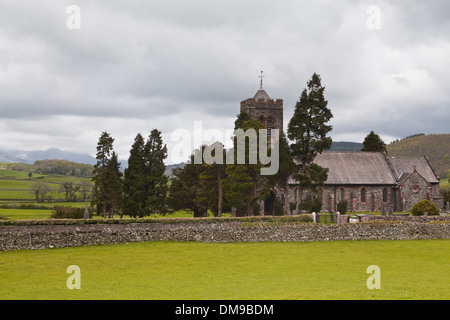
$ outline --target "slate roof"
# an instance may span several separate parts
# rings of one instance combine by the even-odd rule
[[[324,167],[329,168],[328,178],[325,184],[330,185],[396,185],[398,181],[405,177],[414,171],[415,165],[417,172],[423,176],[429,183],[440,183],[429,162],[425,157],[403,158],[391,158],[382,153],[374,152],[345,152],[327,151],[316,156],[314,163]],[[292,177],[289,180],[289,184],[298,184]]]
[[[261,89],[259,89],[253,98],[253,99],[257,100],[260,99],[264,99],[265,101],[272,98],[270,98],[270,97],[265,90]]]
[[[414,169],[424,178],[430,183],[439,183],[439,180],[433,170],[428,161],[425,157],[413,157],[409,158],[388,158],[396,175],[400,181],[408,175],[414,172]]]

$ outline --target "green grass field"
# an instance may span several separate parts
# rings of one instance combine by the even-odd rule
[[[62,183],[66,181],[70,181],[74,183],[78,183],[84,180],[91,180],[87,178],[82,178],[60,175],[44,175],[33,173],[30,178],[28,171],[19,171],[6,169],[8,164],[0,163],[0,202],[9,202],[13,201],[18,202],[29,202],[35,200],[35,195],[31,191],[32,185],[38,181],[46,182],[52,190],[52,201],[64,201],[65,197],[64,192],[60,192],[59,188]],[[78,192],[77,195],[80,200],[83,196]]]
[[[31,209],[6,209],[0,208],[0,215],[12,220],[33,220],[48,219],[52,213],[52,210]]]
[[[304,299],[422,299],[450,299],[450,290],[448,272],[450,268],[450,240],[417,240],[413,241],[368,241],[289,243],[245,243],[223,244],[162,242],[151,242],[104,246],[0,252],[0,299],[162,299],[182,300],[277,299],[299,300]],[[379,265],[381,272],[381,289],[368,290],[366,283],[371,274],[366,273],[370,265]],[[80,289],[68,290],[66,283],[69,276],[66,268],[72,264],[80,267]]]
[[[450,187],[450,183],[448,179],[441,179],[440,182],[441,189],[443,187],[445,188],[449,188]]]

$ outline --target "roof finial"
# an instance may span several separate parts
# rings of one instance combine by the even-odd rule
[[[260,82],[260,88],[262,91],[263,87],[263,80],[264,76],[263,75],[263,71],[261,71],[261,75],[259,76],[257,76],[261,79]]]

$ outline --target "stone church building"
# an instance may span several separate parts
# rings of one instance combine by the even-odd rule
[[[319,188],[316,195],[322,202],[322,212],[337,211],[337,204],[341,201],[346,200],[348,204],[347,210],[352,212],[365,211],[378,211],[384,208],[400,212],[410,211],[413,205],[422,199],[427,199],[436,204],[439,209],[444,208],[443,197],[440,192],[439,179],[430,162],[426,156],[409,158],[393,158],[384,153],[370,152],[337,152],[327,151],[317,156],[314,162],[321,166],[329,169],[328,178],[324,186]],[[270,138],[270,131],[274,129],[283,130],[283,99],[272,99],[263,88],[261,75],[261,85],[253,98],[249,98],[241,102],[241,111],[247,112],[251,117],[260,121],[268,131]],[[282,194],[274,188],[270,197],[265,201],[264,214],[269,215],[273,214],[273,202],[275,197],[283,198]],[[299,192],[298,184],[292,177],[289,181],[289,202],[296,202]],[[302,192],[302,198],[307,196],[307,192]]]
[[[443,198],[440,192],[439,179],[432,167],[427,157],[397,158],[389,157],[386,153],[376,152],[334,152],[330,151],[319,154],[313,162],[329,169],[328,178],[324,186],[318,188],[316,196],[322,201],[322,211],[337,211],[337,204],[341,201],[346,200],[348,204],[348,211],[356,212],[361,211],[379,211],[383,208],[401,212],[410,211],[413,205],[423,199],[427,199],[436,204],[439,209],[443,208]],[[291,202],[295,202],[298,195],[298,185],[293,178],[289,179]]]

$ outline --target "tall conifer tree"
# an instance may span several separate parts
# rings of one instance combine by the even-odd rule
[[[328,102],[324,97],[324,92],[325,88],[321,84],[321,77],[314,72],[310,81],[307,82],[307,87],[302,92],[299,100],[296,104],[293,116],[288,125],[288,137],[292,141],[291,148],[292,154],[297,165],[297,172],[294,176],[299,182],[300,190],[300,194],[297,200],[297,211],[299,204],[302,190],[309,188],[313,188],[324,183],[327,179],[328,169],[313,163],[315,156],[330,148],[332,144],[332,139],[326,135],[332,130],[332,126],[327,124],[333,116],[330,110],[327,108]]]
[[[122,204],[123,196],[122,177],[122,173],[120,169],[120,165],[117,154],[113,150],[111,157],[107,163],[106,172],[106,201],[104,205],[108,214],[108,218],[113,218],[114,214],[120,211]]]
[[[168,178],[165,174],[165,166],[164,161],[167,157],[167,147],[163,142],[161,132],[156,129],[152,130],[144,147],[145,174],[144,178],[146,195],[147,195],[146,204],[147,214],[155,213],[166,214],[166,199],[168,191]]]
[[[107,167],[109,161],[113,150],[113,145],[114,139],[106,131],[101,134],[97,146],[97,151],[96,156],[97,162],[94,166],[93,175],[92,179],[94,184],[95,190],[95,197],[93,201],[97,208],[97,213],[101,214],[106,219],[107,208],[108,190],[107,186],[108,182],[108,178]]]
[[[144,177],[146,173],[144,155],[144,148],[145,142],[143,137],[141,134],[137,134],[131,149],[128,161],[128,167],[124,173],[124,193],[123,212],[132,217],[144,217],[147,198],[145,192],[145,181]]]

